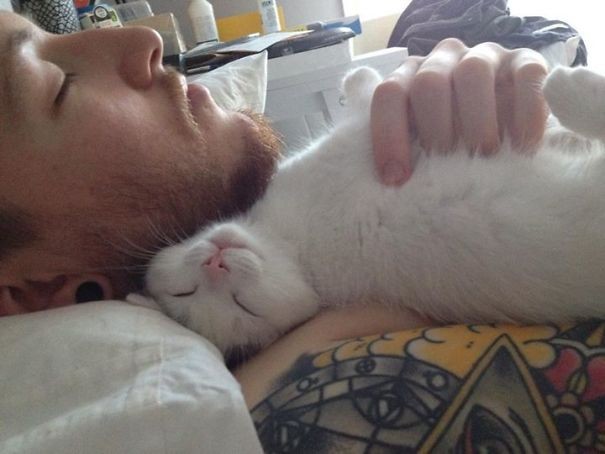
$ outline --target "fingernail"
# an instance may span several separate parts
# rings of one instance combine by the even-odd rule
[[[409,174],[408,170],[404,164],[400,162],[392,161],[386,164],[383,168],[382,173],[382,180],[384,184],[391,186],[397,186],[403,184],[407,179]]]

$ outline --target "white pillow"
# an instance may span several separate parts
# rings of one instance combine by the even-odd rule
[[[226,368],[218,351],[210,343],[156,311],[119,302],[99,302],[19,316],[0,318],[0,453],[94,454],[139,453],[258,453],[262,451],[238,384]]]
[[[246,109],[258,113],[263,113],[265,109],[267,86],[267,51],[241,58],[207,73],[189,77],[188,82],[202,84],[208,88],[217,104],[227,110],[239,110]]]

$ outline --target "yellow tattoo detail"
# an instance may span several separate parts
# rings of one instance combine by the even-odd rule
[[[315,367],[322,368],[337,362],[374,355],[391,356],[411,356],[442,368],[462,378],[468,374],[478,359],[499,336],[507,335],[522,354],[528,364],[535,368],[546,368],[555,360],[555,350],[548,342],[561,331],[554,326],[471,325],[467,326],[459,325],[420,330],[413,330],[365,337],[344,342],[317,355],[312,362]]]

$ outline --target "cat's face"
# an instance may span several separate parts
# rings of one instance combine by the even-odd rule
[[[297,264],[269,240],[256,235],[232,222],[215,226],[184,242],[161,251],[152,261],[146,277],[147,288],[151,295],[169,315],[210,340],[225,354],[237,347],[251,346],[260,347],[267,345],[290,328],[311,317],[318,309],[317,295],[306,282]]]

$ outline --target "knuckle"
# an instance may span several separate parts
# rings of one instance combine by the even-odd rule
[[[490,60],[477,55],[473,55],[462,59],[454,69],[452,75],[456,83],[473,83],[479,80],[492,80],[495,76],[495,68],[493,62]]]
[[[422,56],[412,55],[413,56],[408,56],[405,60],[402,66],[404,66],[408,65],[416,67],[420,65],[427,57],[426,56]]]
[[[516,48],[509,51],[513,54],[514,58],[540,58],[541,54],[537,51],[529,48]]]
[[[404,83],[394,76],[390,76],[379,84],[375,90],[373,98],[376,100],[385,100],[397,98],[407,98],[409,91],[408,87]]]
[[[520,65],[517,70],[517,78],[522,80],[533,81],[540,81],[546,77],[548,71],[545,63],[538,60],[528,60]]]
[[[485,42],[475,46],[479,49],[480,49],[499,55],[505,53],[510,51],[508,50],[499,44],[494,42]]]
[[[534,50],[527,48],[522,48],[520,49],[516,49],[512,51],[512,57],[514,64],[515,68],[522,68],[528,66],[533,67],[535,71],[540,72],[547,72],[548,65],[544,57],[538,52]]]
[[[512,56],[514,59],[518,59],[527,55],[528,51],[528,49],[524,48],[516,48],[518,49],[513,49],[509,51]]]
[[[440,71],[431,69],[427,69],[417,73],[412,82],[410,89],[410,94],[415,95],[429,93],[440,93],[449,89],[450,85],[450,80],[448,75]]]
[[[441,49],[445,48],[448,49],[461,50],[465,50],[469,48],[462,42],[462,41],[457,38],[455,38],[449,37],[451,38],[446,38],[439,42],[435,49]]]
[[[409,56],[405,58],[405,59],[399,67],[393,71],[392,75],[402,75],[406,74],[415,73],[420,65],[427,57],[413,56]]]

